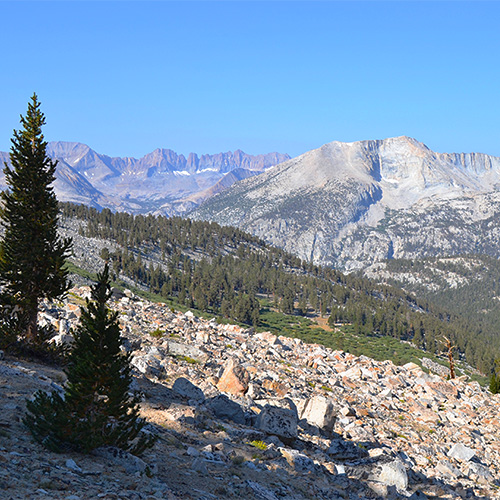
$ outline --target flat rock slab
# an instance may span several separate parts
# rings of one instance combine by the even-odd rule
[[[211,399],[206,401],[206,405],[217,418],[230,420],[236,423],[244,425],[246,422],[245,414],[241,406],[237,403],[231,400],[225,395],[221,394]]]
[[[472,449],[460,443],[456,443],[448,452],[448,457],[453,458],[464,461],[470,461],[475,454],[475,450]]]
[[[395,486],[398,491],[405,491],[408,487],[408,476],[404,465],[400,460],[395,460],[395,461],[387,463],[382,466],[382,470],[379,477],[379,480],[388,486]]]
[[[175,381],[171,389],[178,394],[185,397],[197,401],[202,402],[206,399],[203,391],[187,379],[183,377],[178,377]]]
[[[168,354],[174,356],[184,356],[188,358],[191,358],[202,363],[206,362],[208,358],[208,354],[204,351],[194,346],[173,341],[167,340],[165,343],[168,350]]]

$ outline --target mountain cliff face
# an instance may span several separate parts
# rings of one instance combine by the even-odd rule
[[[253,156],[240,151],[198,156],[192,152],[187,158],[169,149],[158,149],[140,159],[130,158],[111,157],[97,153],[84,144],[67,142],[50,142],[47,148],[48,155],[58,160],[55,187],[56,194],[60,200],[87,204],[99,208],[106,207],[133,213],[152,212],[170,215],[176,215],[193,208],[210,194],[210,189],[237,168],[249,172],[246,176],[260,173],[271,166],[289,159],[289,155],[277,153]],[[243,176],[234,175],[226,178],[216,191],[229,186]],[[0,161],[9,162],[9,154],[0,152]],[[5,187],[4,176],[0,175],[0,189]],[[208,194],[199,198],[195,195],[206,190]]]
[[[478,251],[500,256],[500,225],[498,215],[500,211],[500,158],[479,154],[438,154],[417,141],[406,136],[378,141],[365,141],[350,143],[333,142],[283,163],[258,176],[244,180],[211,199],[191,213],[192,217],[240,227],[307,260],[349,269],[362,267],[374,261],[394,257],[409,257]]]

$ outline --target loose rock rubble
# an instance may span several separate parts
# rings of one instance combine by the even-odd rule
[[[132,353],[136,376],[133,389],[143,391],[142,416],[148,420],[148,430],[159,436],[156,445],[139,458],[112,448],[96,450],[92,455],[52,454],[33,442],[21,422],[25,409],[25,400],[37,390],[61,390],[65,380],[63,371],[37,364],[5,358],[0,360],[0,497],[7,499],[178,499],[281,499],[440,498],[500,498],[500,395],[492,395],[474,382],[458,379],[450,381],[426,373],[413,363],[398,367],[389,361],[381,362],[293,339],[200,319],[189,313],[174,312],[164,305],[152,303],[127,293],[112,304],[119,313],[125,349]],[[88,288],[74,288],[63,304],[45,304],[40,318],[54,326],[59,333],[54,342],[69,342]]]

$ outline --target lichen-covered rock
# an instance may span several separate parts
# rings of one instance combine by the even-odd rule
[[[274,406],[266,405],[259,414],[255,425],[256,428],[268,434],[274,435],[278,437],[285,443],[293,442],[297,437],[297,430],[298,418],[297,413],[290,409],[276,407]]]

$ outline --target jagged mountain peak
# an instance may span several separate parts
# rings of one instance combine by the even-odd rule
[[[153,156],[156,157],[161,156],[166,157],[164,156],[171,157],[179,157],[185,158],[183,154],[178,154],[174,151],[172,149],[166,148],[157,148],[151,152],[141,157],[141,159],[147,157]]]
[[[372,151],[383,147],[391,149],[406,149],[409,151],[416,151],[420,150],[425,151],[432,151],[425,144],[410,136],[402,135],[403,136],[392,137],[381,139],[372,139],[348,142],[338,141],[332,141],[323,145],[319,149],[323,148],[340,149],[344,150],[353,148],[356,149],[360,149]]]
[[[63,160],[69,164],[75,164],[83,155],[87,154],[92,151],[90,147],[85,144],[77,142],[54,141],[48,143],[47,148],[47,154],[52,157]]]
[[[55,190],[60,200],[83,203],[100,208],[120,209],[134,213],[160,213],[164,215],[179,215],[192,208],[209,194],[212,188],[229,173],[236,169],[247,171],[249,175],[254,175],[290,158],[287,154],[273,153],[257,155],[249,155],[238,149],[234,152],[198,155],[191,152],[187,157],[170,149],[158,148],[138,159],[131,157],[112,157],[96,152],[87,145],[82,143],[65,141],[48,142],[47,153],[60,162],[56,174],[57,179]],[[218,191],[237,181],[242,176],[236,175],[227,177],[217,188]],[[9,162],[8,154],[0,152],[0,160]],[[0,173],[0,188],[6,186]],[[188,200],[189,196],[200,200],[196,202]],[[196,197],[201,192],[206,194],[202,197]]]
[[[387,144],[401,145],[405,145],[419,149],[426,150],[430,150],[428,146],[414,138],[406,135],[400,135],[402,136],[391,137],[381,140],[380,142]]]
[[[381,140],[369,140],[350,142],[333,141],[306,153],[285,164],[288,168],[292,163],[299,169],[304,168],[310,176],[310,182],[320,185],[329,180],[347,175],[356,180],[364,182],[386,182],[386,189],[402,187],[413,192],[421,191],[419,197],[427,196],[427,190],[448,188],[452,190],[458,189],[481,190],[488,189],[496,176],[500,178],[500,158],[494,157],[479,153],[436,153],[421,142],[408,136],[400,136]]]

